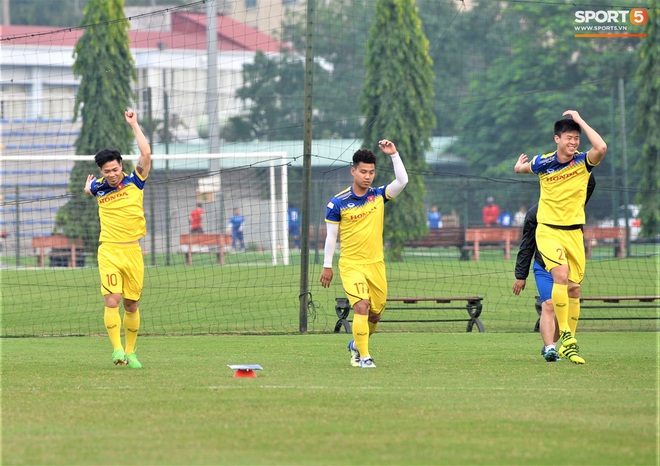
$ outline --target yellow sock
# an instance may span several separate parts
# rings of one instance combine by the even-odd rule
[[[560,332],[570,330],[568,323],[568,285],[553,284],[551,296]]]
[[[368,346],[369,332],[368,316],[364,315],[354,314],[353,323],[353,335],[355,343],[355,346],[359,352],[361,358],[369,356],[369,350]]]
[[[369,336],[370,336],[374,333],[375,333],[378,326],[378,322],[374,323],[370,321],[368,321],[369,329]]]
[[[570,298],[569,296],[568,303],[568,324],[571,329],[572,335],[575,335],[579,319],[580,311],[580,298]]]
[[[119,308],[111,308],[106,306],[104,310],[104,323],[106,327],[113,349],[123,349],[121,342],[121,319],[119,313]]]
[[[125,312],[124,317],[124,326],[126,337],[126,353],[129,354],[134,353],[140,324],[140,317],[139,308],[134,312]]]

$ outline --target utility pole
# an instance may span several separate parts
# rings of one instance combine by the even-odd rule
[[[620,77],[619,82],[620,120],[621,122],[621,146],[622,168],[622,183],[623,191],[624,213],[626,247],[626,257],[630,257],[631,248],[630,243],[629,209],[628,208],[629,203],[628,180],[628,167],[627,154],[626,133],[625,104],[624,79]],[[617,222],[616,217],[614,222]]]
[[[207,17],[207,111],[209,130],[209,152],[213,154],[218,153],[219,149],[218,105],[217,52],[217,37],[218,33],[217,26],[217,3],[214,1],[209,1],[206,9]],[[212,159],[211,164],[219,163]]]
[[[206,95],[209,145],[209,153],[214,154],[219,153],[219,140],[218,105],[219,101],[218,88],[217,44],[218,40],[217,19],[217,1],[211,1],[206,4],[207,36],[207,97]],[[223,230],[225,222],[224,209],[224,203],[221,180],[221,159],[216,159],[212,158],[210,161],[210,172],[212,177],[218,179],[218,207],[217,224],[216,228],[218,232]]]
[[[610,167],[610,173],[611,177],[610,186],[618,186],[616,166],[616,116],[615,118],[617,95],[616,86],[613,86],[611,91],[610,112],[610,118],[612,138],[608,143],[608,156]],[[611,191],[611,217],[613,220],[613,226],[617,226],[619,200],[617,191],[613,188]]]
[[[314,20],[316,8],[316,0],[308,0],[306,15],[307,19],[306,30],[305,80],[304,89],[304,124],[303,147],[303,184],[301,234],[301,264],[299,302],[299,333],[306,333],[309,302],[309,239],[310,211],[311,181],[312,122],[313,110],[313,84],[314,52],[313,48],[314,30]]]
[[[10,14],[10,0],[3,0],[3,26],[7,26],[11,25]]]
[[[170,191],[169,187],[170,177],[170,172],[169,159],[166,159],[165,164],[166,177],[167,185],[165,201],[166,217],[165,215],[166,233],[166,265],[171,265],[171,224],[170,201],[169,195]],[[169,155],[169,141],[170,137],[169,130],[169,105],[167,89],[167,73],[165,68],[163,66],[162,73],[163,97],[163,134],[165,150],[165,154]],[[162,42],[158,42],[158,47],[161,54],[165,49],[165,44]],[[161,55],[161,62],[165,62],[163,61]]]

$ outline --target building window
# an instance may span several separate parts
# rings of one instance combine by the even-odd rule
[[[294,5],[298,3],[298,0],[282,0],[282,5],[285,6],[289,6]]]
[[[258,0],[245,0],[245,8],[248,9],[252,9],[257,8],[257,6]]]

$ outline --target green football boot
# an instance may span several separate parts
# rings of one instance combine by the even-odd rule
[[[132,353],[126,356],[127,362],[129,367],[134,369],[138,369],[143,368],[141,364],[138,360],[135,352]]]
[[[113,351],[113,356],[112,354],[113,362],[116,365],[125,365],[128,363],[126,354],[123,350],[118,348]]]

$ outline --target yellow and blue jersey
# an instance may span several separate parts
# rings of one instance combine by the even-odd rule
[[[589,177],[594,165],[589,162],[586,152],[576,152],[571,160],[565,163],[558,162],[556,152],[549,153],[535,156],[531,163],[531,170],[539,176],[541,190],[537,217],[538,223],[554,226],[567,226],[584,225],[585,219],[584,207],[586,199]]]
[[[386,194],[387,185],[376,188],[370,187],[364,196],[356,196],[351,186],[334,196],[327,205],[325,222],[339,225],[339,237],[341,244],[340,263],[364,264],[375,263],[384,259],[383,250],[384,204],[390,200]]]
[[[99,239],[101,243],[106,242],[126,243],[136,241],[146,235],[146,221],[143,206],[143,197],[145,181],[134,171],[129,175],[125,174],[120,184],[115,187],[110,186],[104,178],[95,179],[91,185],[91,193],[98,201],[101,230]]]

